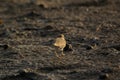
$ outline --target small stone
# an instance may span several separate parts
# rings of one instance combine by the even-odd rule
[[[4,50],[8,49],[9,46],[5,44],[0,44],[0,48],[3,48]]]
[[[87,49],[85,50],[91,50],[93,48],[91,46],[87,45],[86,45],[81,46]]]
[[[101,71],[101,72],[106,73],[112,73],[113,71],[113,70],[109,68],[106,68]]]
[[[63,51],[73,51],[72,45],[70,44],[66,44],[66,45]]]
[[[43,4],[39,4],[38,6],[43,9],[45,9],[45,6]]]
[[[36,17],[41,16],[34,11],[31,11],[31,12],[25,15],[25,16],[29,17],[33,16],[31,17]]]
[[[107,73],[105,74],[101,74],[99,77],[100,80],[104,80],[108,79],[109,75]]]
[[[45,30],[52,30],[54,28],[52,26],[48,25],[43,28]]]

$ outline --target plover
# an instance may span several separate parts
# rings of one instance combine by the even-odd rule
[[[54,44],[53,44],[56,48],[55,53],[57,57],[59,57],[58,52],[61,52],[62,55],[66,55],[63,53],[63,51],[66,45],[66,41],[64,35],[62,34],[56,38]]]

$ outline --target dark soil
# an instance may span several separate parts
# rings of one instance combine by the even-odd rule
[[[120,0],[34,0],[20,0],[20,2],[16,0],[1,0],[0,3],[0,80],[120,80]],[[57,58],[54,53],[54,48],[51,43],[58,34],[64,34],[67,42],[67,46],[64,50],[65,55],[60,58]]]

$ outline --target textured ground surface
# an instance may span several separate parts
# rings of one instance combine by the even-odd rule
[[[0,2],[0,80],[102,80],[106,79],[111,80],[120,80],[120,7],[120,1],[118,0],[60,0],[34,0],[21,0],[18,3],[17,0],[10,0],[6,1],[2,0]],[[73,51],[64,51],[65,55],[60,59],[55,56],[53,51],[54,49],[50,43],[53,38],[62,33],[64,34],[67,41],[67,43],[71,44],[73,48]]]

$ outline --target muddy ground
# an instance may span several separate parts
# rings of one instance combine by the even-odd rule
[[[0,3],[0,80],[120,80],[120,0],[34,0],[20,0],[20,3],[16,0],[1,0]],[[54,53],[54,48],[50,42],[55,39],[55,37],[60,34],[64,34],[66,39],[67,43],[72,45],[72,51],[68,49],[64,49],[65,56],[60,57],[62,58],[57,58]]]

